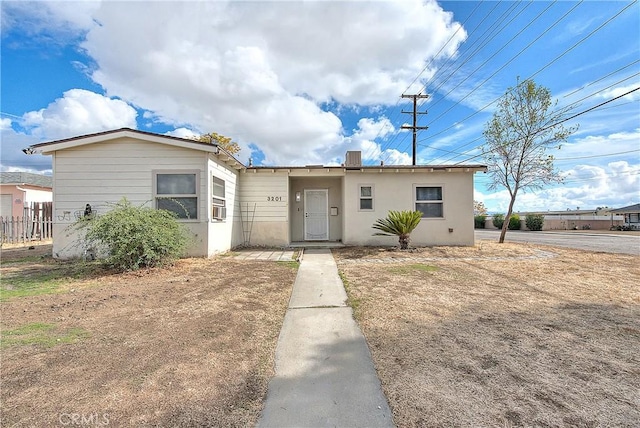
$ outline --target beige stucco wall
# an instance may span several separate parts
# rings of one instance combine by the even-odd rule
[[[55,257],[66,258],[82,255],[82,248],[77,241],[77,236],[70,234],[68,228],[75,220],[75,212],[81,213],[87,203],[99,214],[109,210],[110,205],[126,197],[132,204],[153,206],[153,171],[195,171],[199,173],[200,191],[198,219],[183,221],[193,235],[188,255],[205,256],[210,252],[207,247],[210,200],[207,196],[209,192],[208,154],[205,152],[127,138],[121,138],[104,143],[97,143],[58,151],[53,154],[54,184],[54,235],[53,252]]]
[[[343,213],[342,190],[342,177],[311,176],[299,176],[290,178],[290,199],[291,239],[293,242],[304,241],[304,190],[319,189],[328,189],[329,227],[329,241],[340,241],[342,238],[342,217]],[[337,208],[338,215],[331,216],[331,207]],[[296,192],[300,192],[301,198],[300,203],[295,200]]]
[[[397,238],[372,236],[375,231],[372,227],[376,219],[386,217],[389,210],[414,210],[414,186],[443,186],[443,218],[423,218],[418,227],[411,235],[411,244],[415,246],[448,245],[474,245],[473,204],[473,173],[440,171],[432,172],[406,172],[402,170],[398,172],[389,171],[379,172],[346,171],[344,194],[344,214],[343,243],[350,245],[397,245]],[[374,190],[374,211],[359,211],[359,185],[372,185]]]

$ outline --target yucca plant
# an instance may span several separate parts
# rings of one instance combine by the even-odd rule
[[[374,236],[398,236],[399,239],[400,249],[408,249],[410,240],[410,235],[420,222],[423,213],[419,211],[395,211],[391,210],[386,218],[376,220],[372,228],[382,231],[374,233]]]

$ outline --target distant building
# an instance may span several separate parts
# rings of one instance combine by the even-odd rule
[[[25,214],[25,209],[29,207],[31,203],[50,202],[53,200],[52,189],[52,177],[43,175],[23,172],[0,172],[0,217],[6,218],[11,217],[23,217]]]
[[[624,216],[618,213],[613,213],[614,210],[607,207],[599,207],[591,210],[582,209],[559,211],[541,211],[515,212],[521,217],[521,230],[527,230],[525,222],[526,216],[530,214],[544,215],[544,219],[543,230],[609,230],[614,227],[621,226],[624,220]],[[495,229],[492,223],[492,217],[487,217],[485,228],[490,229]]]
[[[640,230],[640,204],[636,204],[612,210],[611,211],[612,214],[620,215],[624,216],[623,226],[629,228],[633,230]]]

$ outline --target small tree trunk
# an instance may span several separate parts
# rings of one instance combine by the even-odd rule
[[[400,249],[403,250],[409,249],[408,248],[410,239],[408,235],[400,235],[399,238]]]
[[[515,201],[517,192],[514,192],[511,198],[511,199],[507,213],[505,217],[499,240],[499,243],[504,243],[505,238],[507,230],[509,225],[510,219]]]

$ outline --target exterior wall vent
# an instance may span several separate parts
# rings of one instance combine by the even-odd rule
[[[360,167],[362,166],[361,155],[361,151],[348,151],[347,150],[346,155],[345,167],[349,168],[352,167]]]

